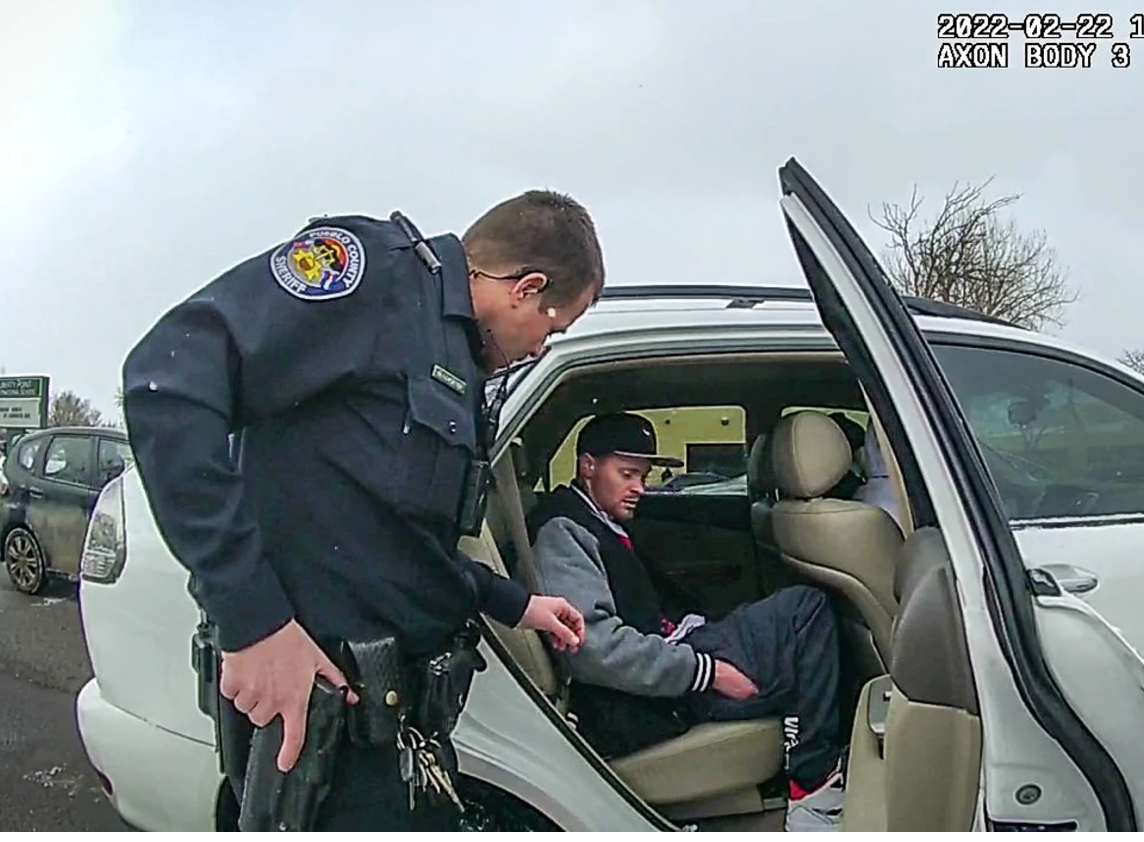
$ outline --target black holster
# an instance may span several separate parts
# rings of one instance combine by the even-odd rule
[[[243,796],[243,784],[254,727],[247,717],[236,709],[231,701],[221,695],[220,684],[222,663],[221,652],[217,644],[215,627],[204,617],[200,622],[192,639],[192,665],[198,676],[197,706],[214,721],[215,743],[220,772],[227,778],[240,804]]]
[[[346,708],[345,695],[319,675],[311,691],[303,747],[295,765],[286,774],[278,770],[277,761],[283,738],[282,718],[277,716],[267,727],[255,729],[244,781],[238,830],[246,832],[277,831],[309,831],[314,828],[319,808],[332,788],[338,752],[344,733]]]
[[[423,736],[443,743],[452,733],[467,700],[475,674],[487,668],[487,664],[476,648],[481,634],[475,623],[467,623],[442,653],[429,658],[410,661],[403,657],[396,639],[389,636],[372,641],[352,641],[342,644],[339,660],[359,698],[359,704],[349,706],[348,736],[355,745],[373,747],[393,745],[400,730],[414,726]]]
[[[421,670],[422,683],[413,720],[424,736],[443,742],[451,735],[465,706],[475,675],[487,669],[487,663],[477,648],[481,634],[475,623],[467,623],[461,632],[457,634],[446,651],[427,660]]]

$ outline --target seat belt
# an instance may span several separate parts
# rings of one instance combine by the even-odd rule
[[[538,581],[526,524],[521,504],[521,498],[511,450],[492,467],[496,491],[496,503],[501,509],[509,528],[510,536],[516,551],[516,573],[521,577],[523,584],[532,589],[538,588]]]

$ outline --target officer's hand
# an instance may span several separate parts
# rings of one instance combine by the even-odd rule
[[[223,696],[233,701],[236,708],[247,716],[255,726],[264,727],[280,714],[283,722],[283,740],[277,760],[279,771],[288,772],[297,761],[303,747],[309,699],[316,675],[321,675],[339,689],[348,685],[347,679],[296,622],[292,621],[278,631],[238,652],[223,653],[220,689]],[[351,690],[346,698],[352,705],[359,700]]]
[[[726,661],[716,660],[714,680],[711,686],[715,691],[728,698],[741,701],[749,698],[758,694],[758,689],[752,681],[734,666]]]
[[[530,599],[520,623],[520,627],[549,633],[556,649],[573,651],[579,647],[583,640],[584,632],[584,622],[582,614],[566,600],[560,597],[534,595]]]

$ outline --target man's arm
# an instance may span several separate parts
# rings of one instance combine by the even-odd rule
[[[567,660],[571,674],[577,680],[639,695],[673,697],[709,689],[714,677],[714,663],[709,655],[696,652],[685,643],[669,644],[660,636],[643,634],[618,618],[595,536],[568,518],[553,518],[539,530],[533,551],[539,582],[544,592],[564,597],[584,614],[585,634],[581,648]]]
[[[293,619],[293,608],[266,558],[256,522],[229,454],[228,434],[244,424],[266,419],[359,374],[373,352],[385,273],[393,261],[386,244],[360,220],[321,220],[351,231],[364,246],[365,272],[356,291],[338,299],[302,300],[282,289],[271,270],[273,249],[241,263],[165,314],[129,353],[123,367],[124,414],[139,472],[160,530],[176,558],[193,574],[195,598],[218,626],[221,649],[236,652],[274,632]]]

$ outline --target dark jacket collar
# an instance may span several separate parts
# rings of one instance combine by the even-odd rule
[[[462,243],[455,235],[447,234],[431,239],[430,244],[442,263],[440,275],[442,286],[442,316],[463,321],[474,358],[480,361],[484,350],[484,341],[475,316],[469,279],[467,258]]]

